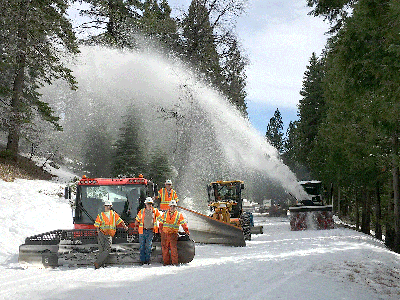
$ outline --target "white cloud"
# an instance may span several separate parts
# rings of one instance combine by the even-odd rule
[[[327,36],[323,34],[328,30],[329,26],[322,19],[306,15],[311,9],[301,5],[302,1],[267,1],[253,0],[246,15],[239,20],[237,30],[251,62],[247,70],[248,82],[248,101],[267,103],[269,105],[291,108],[295,108],[300,98],[299,92],[302,86],[303,75],[312,52],[320,54],[326,42]]]
[[[299,93],[302,86],[303,76],[312,53],[320,54],[325,45],[327,37],[324,33],[329,30],[329,25],[320,18],[307,15],[312,10],[306,6],[306,0],[249,0],[246,13],[237,22],[237,33],[250,60],[247,72],[248,78],[247,82],[248,102],[264,103],[276,107],[295,109],[300,97]],[[168,0],[169,5],[175,10],[185,11],[192,0]]]

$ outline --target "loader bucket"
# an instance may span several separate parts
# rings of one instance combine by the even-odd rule
[[[315,205],[317,206],[303,206],[289,207],[290,217],[289,216],[291,228],[292,232],[293,231],[312,229],[318,229],[316,230],[327,229],[333,229],[334,225],[332,207],[331,205],[323,206]]]
[[[208,216],[202,214],[189,209],[178,206],[178,208],[182,209],[187,219],[188,224],[190,232],[190,236],[196,243],[215,244],[222,244],[232,246],[246,246],[246,245],[242,229],[237,227],[212,218]]]

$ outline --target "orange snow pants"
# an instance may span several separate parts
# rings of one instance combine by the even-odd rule
[[[162,252],[163,260],[164,265],[170,265],[171,263],[174,265],[178,265],[178,253],[177,249],[178,233],[168,233],[162,232],[161,237]]]

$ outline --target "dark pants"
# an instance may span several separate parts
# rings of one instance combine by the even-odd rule
[[[150,258],[152,245],[153,235],[153,229],[149,230],[143,229],[143,234],[139,234],[139,240],[140,248],[139,246],[140,254],[140,261],[143,263],[150,262]]]
[[[101,231],[98,234],[98,240],[99,252],[97,256],[97,258],[95,262],[96,263],[100,266],[102,266],[108,257],[108,256],[111,251],[112,240],[112,236],[107,235],[103,234]]]

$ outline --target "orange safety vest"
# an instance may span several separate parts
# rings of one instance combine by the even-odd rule
[[[142,208],[138,213],[136,217],[136,220],[139,224],[139,229],[138,227],[139,234],[143,234],[144,226],[144,220],[145,212],[145,208]],[[153,213],[153,230],[154,232],[158,232],[157,220],[161,217],[161,214],[157,208],[154,208],[152,209]]]
[[[170,211],[168,211],[164,213],[164,214],[160,219],[160,221],[163,225],[163,232],[166,233],[177,233],[181,224],[186,231],[187,229],[187,223],[183,216],[180,212],[176,211],[171,216]]]
[[[110,219],[106,216],[105,212],[98,214],[96,220],[94,224],[95,227],[99,228],[102,233],[106,235],[114,236],[116,232],[116,226],[122,223],[123,222],[119,215],[115,212],[111,210],[110,213]]]
[[[158,193],[158,198],[161,199],[160,205],[160,209],[163,210],[168,210],[169,208],[169,203],[171,200],[175,200],[177,203],[179,200],[177,194],[172,188],[169,195],[168,192],[166,189],[167,188],[162,188]]]

